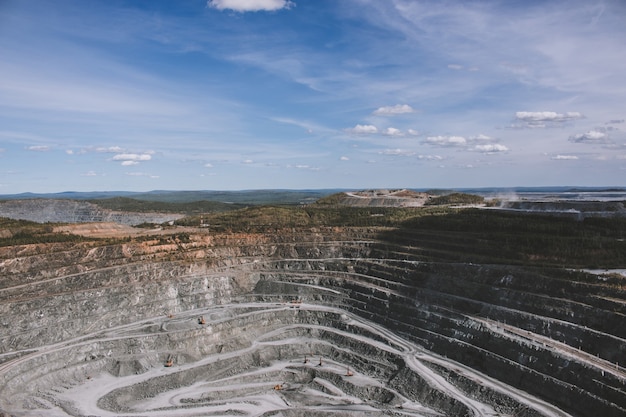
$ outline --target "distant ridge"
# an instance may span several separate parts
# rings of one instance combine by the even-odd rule
[[[224,203],[232,203],[253,205],[264,204],[295,204],[310,203],[328,195],[342,191],[338,189],[304,190],[269,190],[218,191],[206,190],[191,191],[181,190],[157,190],[146,192],[112,191],[104,191],[82,192],[71,191],[55,193],[25,193],[5,195],[0,195],[0,200],[53,199],[82,200],[90,200],[109,199],[117,197],[124,197],[147,201],[159,202],[186,203],[198,201],[212,201]]]
[[[0,195],[0,200],[33,199],[52,199],[93,200],[120,197],[127,197],[139,200],[182,203],[207,200],[219,202],[255,205],[260,204],[297,204],[310,203],[327,196],[341,192],[359,191],[356,189],[351,189],[278,189],[222,191],[210,190],[156,190],[145,192],[117,191],[93,191],[89,192],[73,191],[54,193],[25,193]],[[520,186],[518,187],[487,187],[438,189],[436,194],[441,193],[461,192],[477,194],[486,197],[506,193],[549,193],[566,198],[568,193],[614,193],[621,194],[626,193],[626,187],[618,186],[585,187],[581,186],[560,186],[530,187]],[[407,190],[432,193],[432,188],[407,188]]]

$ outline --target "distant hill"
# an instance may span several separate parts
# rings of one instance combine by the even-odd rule
[[[336,193],[318,200],[317,205],[333,205],[355,207],[419,207],[424,205],[430,197],[426,193],[405,189],[388,190],[386,189],[378,189],[374,190],[368,190]]]
[[[210,201],[231,204],[253,205],[266,204],[302,204],[311,203],[321,198],[341,190],[337,189],[305,190],[271,190],[214,191],[210,190],[190,191],[176,191],[158,190],[146,192],[111,191],[77,192],[43,193],[26,193],[6,195],[0,195],[0,200],[52,199],[87,200],[93,200],[110,199],[118,197],[125,197],[137,200],[170,203],[186,203],[202,201]]]

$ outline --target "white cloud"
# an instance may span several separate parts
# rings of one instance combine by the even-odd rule
[[[474,150],[481,152],[488,153],[492,153],[505,152],[509,150],[506,146],[499,144],[484,144],[480,145],[475,145]]]
[[[398,148],[399,149],[387,149],[383,151],[381,151],[378,153],[382,155],[395,156],[412,156],[416,153],[415,152],[407,150],[403,150]]]
[[[551,125],[558,124],[583,118],[584,116],[578,112],[572,112],[560,113],[549,111],[534,112],[520,111],[515,114],[516,119],[524,123],[526,127],[535,128],[542,128]]]
[[[454,64],[449,64],[448,67],[450,69],[456,70],[460,70],[464,68],[463,67],[462,65]]]
[[[74,153],[74,151],[70,149],[69,149],[64,152],[68,155],[73,155]]]
[[[31,151],[44,152],[46,152],[50,150],[50,147],[45,145],[35,145],[33,146],[28,146],[27,149]]]
[[[348,161],[349,159],[349,158],[345,156],[341,156],[339,159],[342,161]]]
[[[373,115],[382,116],[402,114],[412,113],[416,111],[409,105],[405,104],[396,104],[398,105],[380,107],[372,113]]]
[[[491,141],[494,139],[491,137],[483,134],[479,134],[479,135],[470,137],[470,140],[475,141]]]
[[[353,128],[352,128],[346,130],[350,133],[357,134],[373,134],[378,133],[378,129],[373,125],[362,125],[358,124]]]
[[[299,164],[293,165],[289,164],[288,166],[287,164],[287,168],[291,168],[307,170],[314,171],[318,171],[321,169],[318,167],[312,166],[305,164]]]
[[[97,176],[97,173],[94,171],[89,171],[82,175],[85,176]]]
[[[448,147],[460,146],[464,146],[467,144],[467,140],[463,137],[459,136],[432,136],[426,138],[425,142],[430,145]]]
[[[605,132],[597,130],[591,130],[585,133],[570,136],[569,141],[577,143],[607,143],[609,139],[608,135]]]
[[[254,163],[254,161],[250,159],[247,159],[241,162],[244,164],[250,164]]]
[[[433,160],[438,161],[443,160],[443,157],[439,155],[420,155],[419,154],[418,159],[423,160]]]
[[[96,148],[96,152],[107,153],[121,153],[124,151],[121,147],[117,146],[112,146],[110,147],[100,147]]]
[[[561,154],[551,157],[552,160],[576,160],[580,159],[576,156],[574,155],[559,155]]]
[[[419,131],[412,129],[410,129],[407,131],[409,135],[413,136],[417,136],[421,133]]]
[[[124,174],[130,176],[143,177],[147,177],[153,179],[158,179],[161,177],[158,175],[154,175],[142,172],[127,172]]]
[[[121,163],[122,166],[131,166],[138,165],[139,163],[139,162],[132,160],[126,160]]]
[[[389,127],[383,131],[383,134],[389,136],[401,136],[403,135],[401,131],[402,130],[396,129],[398,128]]]
[[[232,10],[238,12],[274,11],[291,8],[294,4],[293,2],[286,0],[209,0],[206,6],[221,10]]]
[[[203,167],[209,168],[213,168],[213,165],[211,163],[207,163],[203,165],[205,166]]]
[[[139,154],[129,153],[125,153],[121,154],[118,154],[113,157],[113,160],[118,161],[133,161],[137,162],[142,161],[147,161],[151,160],[152,156],[148,153]]]

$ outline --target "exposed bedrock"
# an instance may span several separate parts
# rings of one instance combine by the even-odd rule
[[[497,265],[426,262],[417,242],[399,243],[377,229],[329,228],[271,234],[210,234],[205,231],[191,231],[189,241],[174,245],[158,239],[104,246],[90,243],[2,248],[0,259],[0,409],[17,416],[111,416],[274,415],[297,416],[353,415],[464,416],[620,416],[626,414],[626,373],[620,361],[626,362],[626,297],[623,279],[615,276],[598,277],[576,271]]]

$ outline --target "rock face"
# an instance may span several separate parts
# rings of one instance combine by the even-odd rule
[[[620,363],[626,356],[626,297],[623,278],[562,271],[555,273],[512,266],[423,262],[419,242],[395,229],[359,228],[321,228],[266,234],[212,234],[205,230],[187,230],[188,239],[145,239],[106,246],[90,243],[0,248],[0,410],[20,416],[110,416],[127,415],[160,416],[234,415],[257,416],[399,415],[408,416],[621,416],[626,414],[626,372]]]
[[[40,223],[53,222],[77,223],[98,222],[113,222],[126,225],[137,225],[143,223],[154,223],[159,224],[182,218],[183,214],[159,213],[138,213],[118,212],[101,208],[94,204],[84,201],[46,199],[33,199],[29,200],[9,200],[0,202],[0,217],[33,221]]]

